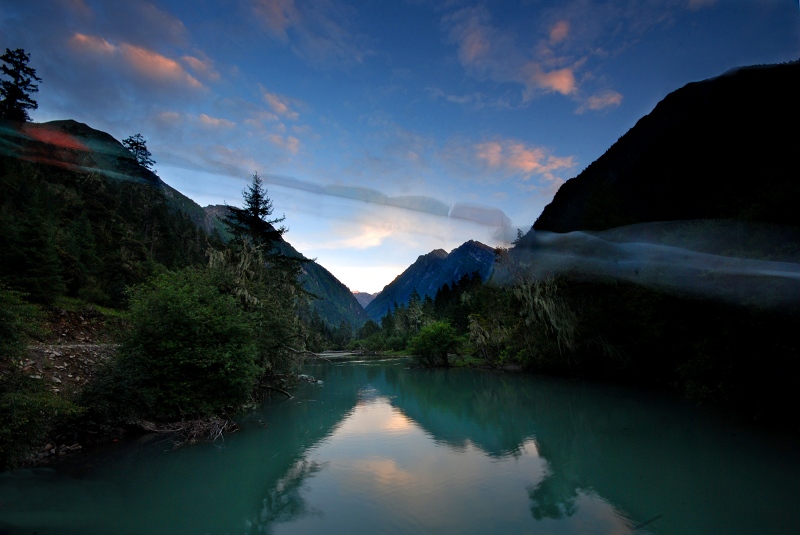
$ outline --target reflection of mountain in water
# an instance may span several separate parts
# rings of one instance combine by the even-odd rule
[[[394,404],[426,430],[436,440],[458,449],[470,442],[495,458],[515,454],[531,436],[551,469],[547,478],[529,491],[534,518],[558,518],[572,514],[581,494],[594,493],[628,513],[636,524],[663,515],[648,528],[670,533],[777,533],[800,520],[793,504],[795,478],[800,474],[796,445],[784,450],[743,430],[733,431],[726,425],[664,396],[627,389],[564,380],[472,370],[412,370],[387,376],[386,393]],[[730,514],[737,509],[748,515]]]

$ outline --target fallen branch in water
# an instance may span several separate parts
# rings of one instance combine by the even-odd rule
[[[187,443],[191,444],[206,440],[213,442],[220,438],[224,439],[223,435],[238,431],[238,426],[230,419],[218,417],[209,417],[170,423],[158,424],[144,420],[138,420],[137,425],[142,429],[151,433],[170,434],[175,436],[174,444],[177,448]]]
[[[290,399],[294,399],[294,398],[291,394],[284,390],[277,387],[266,385],[258,385],[260,389],[261,388],[266,389],[278,392],[285,395]]]
[[[284,345],[283,344],[282,348],[297,354],[314,358],[319,359],[325,360],[330,363],[332,363],[332,361],[316,353],[306,350],[300,350]]]

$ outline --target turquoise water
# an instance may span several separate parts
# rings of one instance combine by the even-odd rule
[[[65,463],[59,467],[0,473],[0,533],[242,534],[257,533],[445,533],[748,534],[795,533],[800,531],[797,484],[800,473],[800,446],[795,438],[742,427],[664,396],[623,388],[479,370],[408,370],[404,360],[325,364],[306,369],[324,383],[300,385],[293,400],[275,399],[241,420],[242,431],[217,442],[174,449],[160,436]]]

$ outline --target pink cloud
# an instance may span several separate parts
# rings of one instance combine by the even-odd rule
[[[93,53],[100,54],[112,54],[116,52],[117,48],[106,40],[102,38],[79,33],[75,33],[70,40],[70,44],[77,48]]]
[[[191,75],[175,60],[148,49],[126,43],[115,45],[101,37],[75,33],[69,40],[70,45],[78,51],[109,56],[119,56],[139,74],[155,81],[185,84],[192,88],[202,88],[203,86],[198,80]]]
[[[509,139],[503,139],[479,143],[474,146],[474,157],[490,168],[502,171],[509,174],[522,175],[526,180],[535,174],[543,176],[547,180],[561,180],[553,174],[557,171],[571,168],[576,165],[573,157],[558,157],[549,154],[547,150],[541,147],[527,146],[522,142]]]
[[[141,74],[154,80],[186,84],[193,88],[200,88],[204,86],[195,78],[186,72],[178,62],[172,59],[150,50],[125,43],[120,46],[120,51],[124,59],[137,71]]]
[[[208,79],[214,81],[218,80],[220,77],[219,73],[213,68],[213,62],[209,59],[200,59],[196,57],[188,55],[184,55],[181,59],[182,62],[195,72],[195,73]]]
[[[449,39],[457,45],[459,59],[462,65],[469,69],[476,69],[482,72],[486,71],[493,76],[502,75],[498,71],[505,70],[504,62],[509,57],[504,57],[503,49],[509,45],[508,39],[501,35],[490,23],[490,14],[483,8],[465,8],[445,18],[445,22],[450,26]]]
[[[473,18],[468,27],[462,30],[459,48],[459,56],[463,64],[472,64],[489,53],[491,47],[486,29],[477,24]]]
[[[570,26],[569,22],[565,20],[558,21],[551,29],[549,35],[550,43],[553,44],[557,44],[563,41],[567,38],[569,34]]]
[[[612,90],[608,90],[589,97],[576,111],[576,113],[581,114],[588,110],[595,110],[595,111],[614,106],[620,106],[624,95]]]
[[[583,67],[583,62],[570,57],[558,57],[547,46],[565,42],[570,34],[571,24],[565,19],[558,20],[539,41],[537,46],[529,47],[520,45],[518,37],[510,31],[504,31],[492,25],[488,11],[484,8],[472,8],[460,10],[444,18],[444,22],[449,28],[449,39],[457,45],[459,61],[470,73],[480,78],[487,77],[500,82],[513,82],[525,85],[524,101],[543,93],[557,93],[569,96],[575,95],[579,89],[575,72]]]
[[[269,92],[262,89],[263,97],[271,109],[276,115],[285,117],[291,120],[295,120],[299,117],[299,113],[290,107],[297,101],[288,97]]]
[[[534,62],[530,62],[521,69],[521,73],[528,92],[527,97],[529,99],[536,90],[547,92],[557,92],[564,95],[573,95],[577,90],[576,80],[573,68],[567,67],[547,72],[544,71],[539,63]]]
[[[295,0],[257,0],[254,4],[254,9],[256,13],[261,19],[267,29],[272,36],[284,41],[288,40],[287,30],[290,26],[299,22],[300,16],[295,5]]]
[[[205,126],[216,128],[232,128],[236,124],[226,119],[212,117],[206,114],[201,114],[197,117],[200,123]]]
[[[287,151],[292,154],[297,154],[299,150],[300,143],[298,139],[293,136],[289,136],[286,138],[284,138],[280,135],[276,134],[272,134],[267,136],[268,140],[275,145]]]

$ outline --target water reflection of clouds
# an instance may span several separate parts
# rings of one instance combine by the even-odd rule
[[[306,498],[324,513],[326,529],[337,530],[337,522],[346,520],[335,504],[321,499],[335,489],[336,499],[361,504],[364,526],[376,521],[382,532],[432,531],[455,532],[501,532],[534,522],[538,533],[598,533],[615,535],[630,532],[631,525],[612,505],[590,491],[577,490],[566,514],[532,516],[531,490],[538,489],[537,498],[560,505],[560,494],[550,495],[553,479],[548,462],[540,456],[538,444],[534,438],[525,439],[513,453],[498,458],[487,454],[469,438],[455,448],[452,443],[439,440],[372,387],[359,390],[359,403],[323,445],[315,451],[315,456],[328,463],[330,468],[311,482],[311,494]],[[314,487],[318,481],[321,488],[319,501],[314,499]]]

